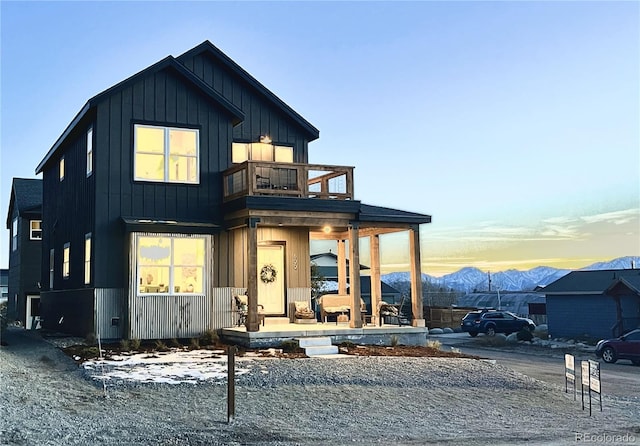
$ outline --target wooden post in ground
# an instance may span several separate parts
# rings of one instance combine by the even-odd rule
[[[227,388],[227,423],[229,424],[233,422],[235,417],[235,355],[237,351],[237,346],[230,346],[228,349],[228,365]]]

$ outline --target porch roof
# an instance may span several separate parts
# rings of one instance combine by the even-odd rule
[[[203,222],[192,222],[169,220],[155,220],[130,217],[122,217],[122,221],[127,231],[132,232],[169,233],[180,232],[184,232],[196,234],[210,234],[219,232],[220,226],[215,224]]]
[[[383,207],[364,204],[361,204],[358,219],[361,222],[390,223],[417,224],[430,223],[432,219],[430,215],[416,213],[390,208]]]

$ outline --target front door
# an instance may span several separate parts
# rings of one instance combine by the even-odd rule
[[[257,251],[258,304],[263,306],[265,315],[276,315],[281,316],[285,314],[285,278],[284,269],[285,265],[284,252],[284,245],[278,244],[270,245],[259,245]]]

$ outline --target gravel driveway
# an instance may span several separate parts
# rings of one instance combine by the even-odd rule
[[[575,444],[576,433],[593,435],[602,440],[624,438],[640,443],[640,406],[638,398],[604,398],[604,412],[595,411],[592,417],[581,409],[580,402],[565,394],[562,387],[535,380],[501,366],[478,360],[434,358],[356,357],[334,359],[260,359],[242,362],[240,367],[250,369],[237,380],[236,419],[232,424],[226,424],[226,387],[223,382],[206,382],[198,384],[133,384],[125,381],[109,382],[106,398],[101,383],[93,380],[59,350],[33,333],[10,329],[5,337],[9,345],[0,349],[0,396],[2,411],[0,422],[0,443],[14,445],[144,445],[148,444],[169,445],[264,444],[279,445],[406,444]]]

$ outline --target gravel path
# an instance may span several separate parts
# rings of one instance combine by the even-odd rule
[[[226,387],[222,381],[196,384],[133,384],[122,381],[108,383],[106,399],[100,382],[92,379],[54,346],[27,332],[10,330],[5,338],[10,345],[0,348],[0,399],[2,410],[0,421],[0,443],[14,445],[144,445],[148,444],[169,445],[263,444],[278,445],[409,444],[575,444],[575,433],[601,435],[604,440],[626,435],[640,445],[640,408],[638,398],[604,398],[605,410],[590,417],[572,397],[564,394],[560,386],[553,386],[488,362],[474,360],[429,358],[351,357],[336,359],[259,359],[238,361],[238,366],[250,371],[237,379],[236,418],[232,424],[226,424]]]

